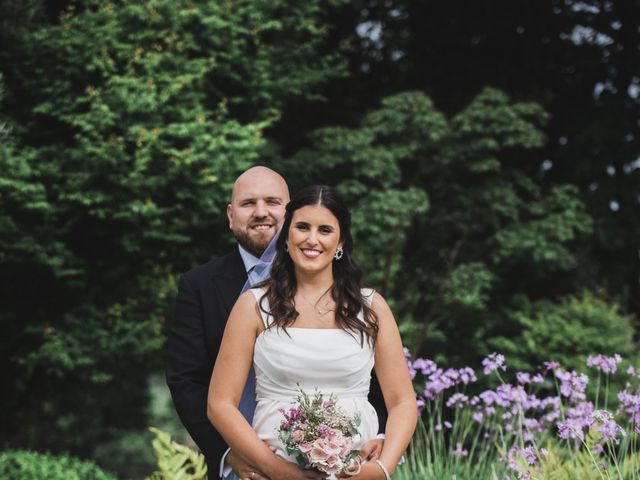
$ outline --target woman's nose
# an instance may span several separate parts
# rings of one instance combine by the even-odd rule
[[[314,230],[310,230],[308,234],[307,241],[309,244],[313,245],[317,244],[317,234]]]

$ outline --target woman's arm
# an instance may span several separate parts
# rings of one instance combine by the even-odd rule
[[[391,310],[382,296],[375,292],[372,307],[378,317],[379,329],[375,350],[375,371],[381,387],[388,412],[388,417],[385,429],[385,439],[379,459],[391,475],[395,469],[403,453],[407,447],[415,430],[417,421],[417,407],[416,398],[407,367],[400,334]],[[376,464],[367,465],[367,470],[378,469],[376,478],[381,478],[382,469]]]
[[[227,323],[221,345],[212,374],[208,395],[207,414],[209,419],[233,451],[254,465],[259,465],[261,472],[271,479],[295,480],[323,478],[313,472],[300,470],[295,464],[284,460],[274,454],[259,437],[238,409],[239,402],[253,361],[254,346],[257,336],[261,330],[261,319],[256,307],[256,302],[251,292],[246,292],[239,297],[232,310]]]

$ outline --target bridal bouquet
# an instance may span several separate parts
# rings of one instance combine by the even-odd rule
[[[325,400],[322,394],[317,390],[312,398],[301,390],[296,399],[295,405],[286,410],[279,410],[284,417],[278,430],[278,436],[284,445],[288,454],[294,456],[301,468],[312,468],[329,475],[341,473],[348,475],[357,475],[360,471],[360,463],[359,450],[353,448],[355,436],[359,435],[357,429],[360,423],[359,415],[350,416],[335,404],[337,399],[334,394]]]

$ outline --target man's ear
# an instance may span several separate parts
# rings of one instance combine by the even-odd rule
[[[232,206],[233,205],[229,204],[227,206],[226,212],[229,224],[229,228],[232,229],[232,221],[233,217],[232,212]]]

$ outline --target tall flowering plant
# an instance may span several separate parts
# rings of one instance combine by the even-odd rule
[[[359,434],[357,429],[360,423],[359,415],[350,416],[337,405],[337,398],[333,394],[326,400],[321,392],[316,391],[313,398],[300,389],[293,406],[286,410],[279,410],[284,417],[278,429],[278,436],[285,447],[288,454],[294,457],[302,468],[312,468],[329,475],[344,474],[351,476],[359,473],[360,469],[359,449],[354,449],[354,440]]]
[[[414,441],[407,467],[398,470],[400,480],[411,478],[458,478],[538,480],[557,479],[640,480],[640,381],[640,371],[631,365],[626,371],[626,386],[614,397],[609,395],[609,376],[615,374],[623,360],[620,355],[590,355],[585,366],[597,369],[597,382],[594,400],[587,389],[590,379],[587,374],[563,369],[559,363],[552,361],[544,362],[535,373],[513,372],[510,384],[503,377],[509,374],[504,356],[496,352],[490,354],[482,362],[483,375],[497,377],[499,384],[496,388],[480,391],[475,395],[466,395],[466,386],[477,381],[475,373],[470,367],[442,369],[432,360],[419,358],[412,361],[407,351],[407,364],[418,391],[418,406],[427,413]],[[601,377],[603,375],[605,388],[601,391]]]

